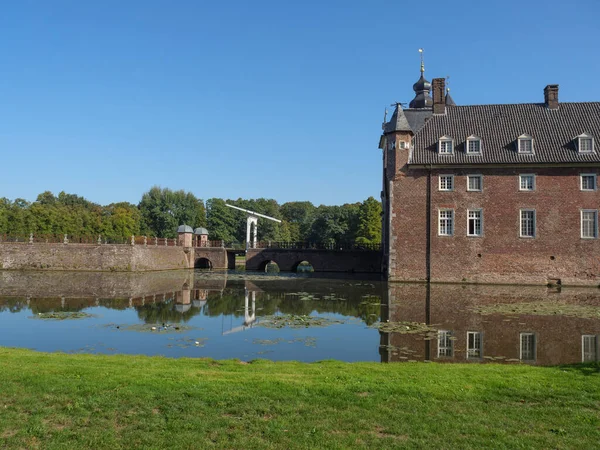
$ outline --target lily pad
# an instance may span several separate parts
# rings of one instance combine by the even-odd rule
[[[370,327],[376,328],[383,332],[389,333],[410,334],[421,334],[430,335],[437,334],[437,329],[431,326],[424,323],[412,322],[378,322]]]
[[[186,325],[176,324],[117,324],[112,323],[104,325],[104,327],[120,331],[128,331],[143,332],[159,334],[181,333],[197,329],[199,328]]]
[[[83,319],[97,317],[95,315],[79,311],[77,312],[60,311],[56,312],[39,313],[34,316],[29,317],[35,319],[52,320],[66,320]]]
[[[540,315],[544,316],[557,315],[582,318],[591,318],[596,319],[600,318],[600,306],[567,303],[558,301],[545,301],[543,302],[511,303],[504,303],[489,305],[483,305],[472,308],[473,311],[481,315],[502,314],[511,316],[530,315]]]
[[[275,328],[277,329],[287,327],[294,328],[325,327],[331,325],[344,323],[343,321],[324,317],[287,314],[289,315],[277,315],[265,316],[258,325],[268,328]]]

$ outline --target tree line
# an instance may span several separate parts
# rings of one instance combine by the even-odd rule
[[[204,227],[209,230],[209,240],[223,240],[228,243],[242,243],[246,238],[246,213],[226,207],[227,203],[279,219],[281,223],[260,219],[257,236],[258,240],[289,241],[379,243],[381,239],[381,203],[371,197],[362,202],[338,206],[314,205],[309,201],[288,202],[280,205],[275,199],[227,199],[213,198],[203,201],[190,192],[172,190],[155,186],[143,194],[138,206],[124,201],[104,206],[91,202],[80,196],[63,192],[56,195],[48,191],[39,194],[33,203],[17,197],[14,201],[0,197],[0,235],[40,235],[99,236],[110,241],[124,240],[132,235],[165,238],[175,238],[178,225],[187,224],[193,228]]]

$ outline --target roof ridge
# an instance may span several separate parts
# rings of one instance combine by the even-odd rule
[[[527,105],[546,106],[545,102],[524,102],[522,103],[498,103],[482,104],[460,105],[446,105],[447,107],[452,108],[480,107],[489,106],[523,106]],[[592,101],[570,102],[559,102],[559,107],[566,104],[569,105],[592,104],[600,104],[600,100],[598,101]]]

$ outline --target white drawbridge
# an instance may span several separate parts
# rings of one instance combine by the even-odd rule
[[[242,211],[247,214],[247,225],[246,244],[246,248],[256,248],[257,242],[257,231],[258,219],[259,217],[274,221],[281,224],[281,220],[239,207],[227,204],[228,207]]]

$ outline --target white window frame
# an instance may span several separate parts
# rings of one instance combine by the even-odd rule
[[[536,190],[536,175],[531,173],[527,173],[529,174],[519,174],[518,181],[519,185],[518,186],[520,191],[527,192],[532,192]],[[523,189],[522,186],[522,178],[524,177],[532,177],[532,189]]]
[[[598,239],[598,210],[590,209],[582,209],[580,212],[580,221],[581,239]],[[584,213],[594,213],[594,236],[584,236]]]
[[[597,190],[597,174],[595,173],[581,173],[580,176],[580,190],[583,191],[592,192]],[[591,177],[589,176],[593,177],[594,187],[593,189],[585,188],[583,186],[583,178],[586,177]]]
[[[453,332],[449,330],[438,330],[438,350],[437,354],[438,358],[443,357],[451,358],[454,357],[454,339],[452,339],[454,336]],[[445,345],[439,345],[443,339]]]
[[[474,135],[470,135],[466,140],[465,149],[465,153],[468,155],[481,155],[482,153],[482,141],[480,137]],[[469,143],[472,142],[478,142],[479,144],[479,151],[475,152],[469,150]]]
[[[466,350],[466,355],[467,359],[475,359],[479,360],[483,358],[483,333],[478,331],[467,331]],[[471,335],[475,336],[479,335],[479,348],[474,348],[476,347],[471,348],[469,342]],[[479,356],[472,356],[472,351],[479,351]],[[474,342],[475,342],[475,337],[473,338]]]
[[[452,155],[454,152],[454,140],[449,136],[442,136],[438,141],[438,153],[441,155]],[[442,143],[446,143],[445,144],[449,143],[450,147],[450,151],[442,151],[442,147],[443,147]]]
[[[475,208],[473,209],[468,209],[467,212],[467,236],[472,237],[483,237],[484,227],[483,209],[481,208]],[[480,214],[479,220],[480,222],[480,234],[471,234],[469,233],[470,227],[470,222],[471,218],[469,217],[471,212],[479,212]]]
[[[524,134],[518,137],[518,153],[521,154],[527,155],[531,155],[535,153],[534,142],[534,141],[533,137],[527,134]],[[522,142],[524,142],[525,141],[531,141],[531,151],[526,151],[522,150]]]
[[[467,191],[476,192],[482,192],[483,190],[483,175],[481,174],[471,174],[467,175]],[[479,178],[480,182],[479,180],[480,189],[471,189],[470,186],[470,179],[472,178]]]
[[[581,153],[585,154],[594,153],[594,137],[586,133],[584,133],[576,138],[578,142],[577,145],[578,152]],[[582,141],[585,140],[589,140],[591,144],[591,146],[590,150],[582,150]]]
[[[520,333],[519,346],[519,359],[522,361],[531,362],[535,362],[537,358],[537,337],[535,333],[529,332]],[[523,359],[523,337],[533,337],[532,354],[533,357],[530,359]]]
[[[536,238],[537,234],[536,230],[537,226],[537,223],[536,210],[531,208],[524,208],[519,210],[519,235],[521,238],[525,238],[530,239]],[[533,235],[523,235],[522,230],[523,232],[523,220],[522,213],[524,212],[533,212]]]
[[[599,336],[597,335],[582,335],[582,362],[587,362],[598,361],[599,359]],[[585,346],[585,342],[586,338],[593,338],[594,340],[592,347],[593,346],[594,355],[594,359],[592,359],[586,358]]]
[[[448,208],[439,208],[438,211],[438,236],[450,237],[454,236],[455,216],[454,209]],[[449,233],[442,234],[442,228],[441,226],[442,220],[450,220],[450,228]],[[444,212],[451,212],[451,217],[442,219],[441,214]]]
[[[449,192],[454,190],[455,179],[453,174],[440,174],[439,176],[438,187],[439,191]],[[442,188],[442,178],[447,178],[445,177],[449,177],[451,181],[451,187],[450,189],[446,188]]]

